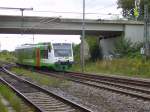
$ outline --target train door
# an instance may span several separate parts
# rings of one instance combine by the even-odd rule
[[[40,48],[37,48],[36,51],[36,67],[39,68],[40,66]]]

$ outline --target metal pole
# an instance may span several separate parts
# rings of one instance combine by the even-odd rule
[[[82,72],[84,72],[84,60],[85,62],[84,57],[84,45],[85,31],[85,0],[83,0],[83,13],[82,26],[82,32],[81,45],[81,64]]]
[[[21,28],[23,28],[24,19],[23,15],[24,16],[23,14],[25,9],[21,8],[20,8],[22,20],[21,24]],[[21,35],[23,35],[23,32],[21,32]]]
[[[21,15],[23,18],[23,13],[24,9],[21,8],[20,11],[21,11]]]
[[[34,33],[33,35],[33,45],[34,43]]]
[[[20,8],[22,20],[21,24],[21,28],[23,28],[24,20],[24,11],[27,10],[33,10],[33,8]],[[23,32],[22,30],[21,35],[23,35],[24,31]]]
[[[149,38],[148,25],[148,18],[149,20],[148,15],[148,7],[147,0],[143,1],[145,2],[144,5],[144,42],[145,54],[146,58],[149,58],[150,56],[150,45]]]

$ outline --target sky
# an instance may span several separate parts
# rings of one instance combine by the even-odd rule
[[[25,8],[33,8],[33,10],[31,11],[24,11],[24,16],[39,16],[52,17],[71,18],[78,18],[82,19],[82,9],[83,3],[82,5],[83,0],[0,0],[0,7],[6,7]],[[31,43],[45,42],[52,41],[57,41],[61,40],[76,43],[76,44],[80,43],[80,35],[30,35],[12,34],[0,34],[0,50],[4,50],[5,49],[11,51],[13,51],[17,45],[18,47],[20,44]],[[88,19],[116,19],[121,17],[121,10],[119,9],[117,9],[117,0],[85,0],[85,11],[86,13],[85,18]],[[0,9],[0,15],[16,15],[20,16],[21,15],[21,11],[19,10],[4,10]],[[33,42],[33,38],[34,36],[34,40]]]

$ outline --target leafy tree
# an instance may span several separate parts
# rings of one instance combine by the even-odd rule
[[[96,61],[98,59],[102,58],[102,56],[100,51],[99,42],[98,38],[97,38],[93,36],[91,37],[92,36],[88,36],[87,38],[86,36],[86,40],[89,46],[89,48],[91,59],[92,61]]]
[[[135,4],[135,0],[118,0],[117,2],[118,8],[122,8],[122,15],[127,18],[132,19],[130,18],[134,18],[134,12]],[[148,3],[149,11],[150,14],[150,0],[146,0],[148,1],[144,0],[140,0],[139,13],[139,14],[138,20],[143,20],[144,14],[144,2],[146,2],[147,5]]]
[[[0,52],[2,53],[1,54],[7,55],[9,52],[10,51],[4,50]]]
[[[4,50],[0,52],[0,61],[13,62],[16,60],[15,55],[15,53],[14,52],[10,52],[6,50]]]
[[[80,62],[80,44],[77,45],[73,44],[73,48],[74,58],[75,62]]]

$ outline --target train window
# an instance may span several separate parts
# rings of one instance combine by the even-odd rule
[[[71,44],[61,43],[57,43],[53,44],[54,49],[71,49]]]
[[[46,59],[48,59],[48,50],[41,50],[40,54],[41,52],[41,58]]]
[[[53,45],[54,49],[54,53],[55,57],[68,57],[72,56],[72,51],[71,53],[72,47],[71,49],[71,44],[63,43],[56,43],[54,44]]]
[[[71,54],[71,49],[55,49],[54,51],[55,57],[69,57],[73,54]]]

